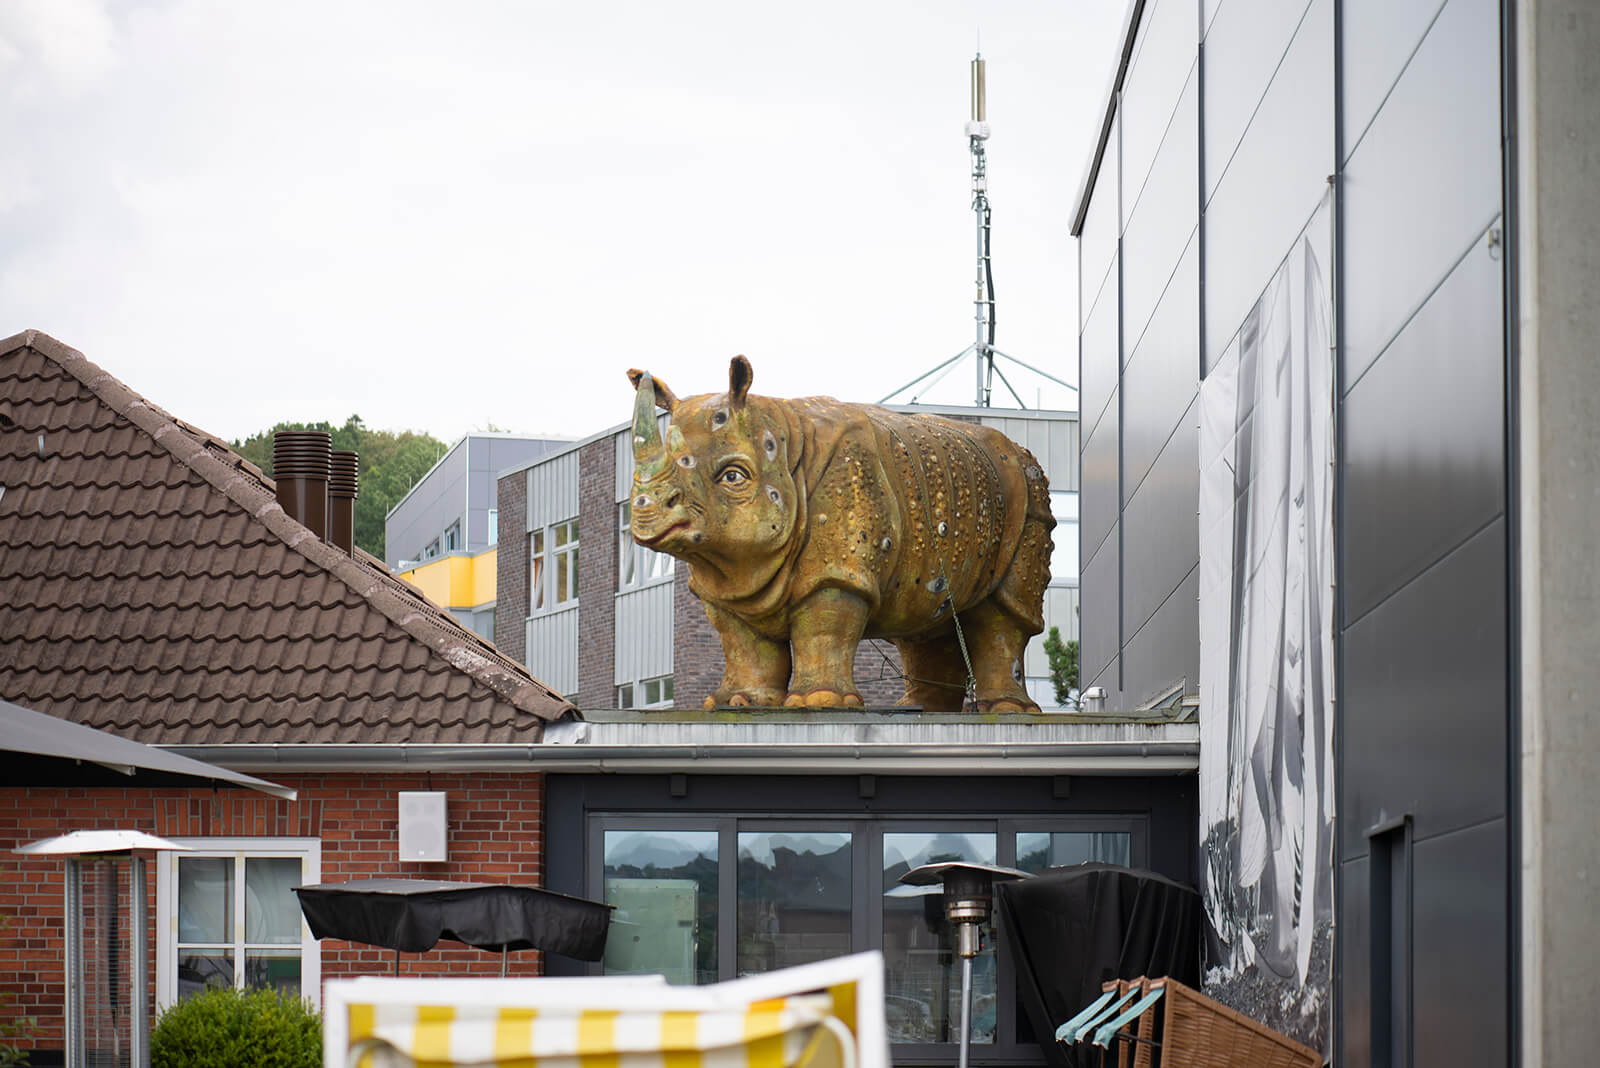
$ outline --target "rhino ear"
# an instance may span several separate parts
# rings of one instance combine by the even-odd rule
[[[668,386],[658,378],[651,376],[651,380],[657,406],[666,411],[671,412],[675,409],[678,403],[678,399]],[[644,378],[645,372],[635,368],[628,370],[627,376],[637,391]]]
[[[729,378],[729,391],[730,405],[734,408],[740,408],[744,406],[749,389],[753,379],[753,369],[743,354],[734,357],[730,363]]]

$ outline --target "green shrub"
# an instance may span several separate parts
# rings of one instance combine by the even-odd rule
[[[184,1000],[161,1015],[151,1035],[151,1068],[234,1068],[247,1065],[257,1068],[319,1068],[322,1062],[321,1017],[302,999],[285,996],[272,989],[237,990],[226,988],[209,990]]]

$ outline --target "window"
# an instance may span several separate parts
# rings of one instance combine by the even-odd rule
[[[458,520],[445,530],[443,537],[443,548],[446,553],[457,551],[461,548],[460,539],[460,524]]]
[[[916,866],[954,858],[1035,870],[1089,860],[1144,864],[1147,821],[1141,816],[1069,815],[961,818],[875,816],[659,815],[593,813],[589,816],[590,894],[617,906],[603,966],[605,973],[661,973],[676,983],[704,983],[877,948],[885,954],[888,1028],[900,1056],[935,1062],[959,1040],[961,968],[952,933],[937,907],[938,889],[902,885],[899,877]],[[985,926],[979,957],[974,962],[974,1040],[1005,1060],[1032,1059],[1032,1032],[1016,1003],[1007,957],[992,921]]]
[[[423,560],[430,560],[436,558],[440,555],[440,543],[439,539],[434,539],[425,549],[423,555]]]
[[[617,689],[617,705],[618,709],[637,708],[670,708],[673,703],[673,676],[668,675],[619,685]]]
[[[487,544],[491,546],[497,545],[498,541],[498,509],[487,509]]]
[[[647,549],[635,542],[631,534],[631,502],[625,501],[618,504],[619,526],[618,544],[619,548],[618,589],[622,591],[639,587],[658,579],[669,577],[673,574],[673,557]]]
[[[529,533],[529,615],[577,603],[578,594],[578,521],[574,518]]]
[[[164,1007],[211,987],[269,987],[317,1001],[320,996],[320,962],[316,943],[303,920],[293,888],[320,880],[320,845],[316,839],[180,839],[193,850],[157,855],[157,906],[158,910],[157,1003]]]

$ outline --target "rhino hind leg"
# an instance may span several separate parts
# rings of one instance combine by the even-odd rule
[[[721,685],[703,701],[703,709],[710,710],[720,707],[777,707],[783,704],[791,665],[788,645],[762,637],[736,617],[707,604],[707,615],[719,635],[724,653],[724,673]]]
[[[1028,638],[1040,628],[1021,618],[992,596],[962,615],[962,620],[976,680],[979,712],[1007,714],[1040,712],[1039,706],[1028,694],[1020,679],[1022,660]]]
[[[960,712],[964,699],[967,674],[964,661],[953,629],[934,636],[918,639],[898,639],[895,643],[899,651],[905,678],[905,695],[898,704],[902,706],[919,707],[925,714],[955,714]]]

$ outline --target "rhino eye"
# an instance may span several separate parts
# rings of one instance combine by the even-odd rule
[[[777,441],[770,430],[765,434],[764,441],[764,447],[767,458],[770,460],[776,459],[777,453]]]
[[[648,495],[639,495],[634,500],[634,507],[641,509],[649,507],[653,501]]]
[[[677,463],[685,469],[692,469],[695,465],[696,461],[694,455],[685,455],[678,458]]]
[[[741,469],[737,467],[730,467],[723,471],[718,478],[719,482],[729,485],[738,485],[742,484],[748,480],[748,475]]]
[[[782,506],[782,499],[780,493],[774,487],[767,487],[766,493],[773,504]]]
[[[728,423],[729,417],[729,412],[727,408],[719,409],[714,412],[711,420],[713,428],[720,428]]]

